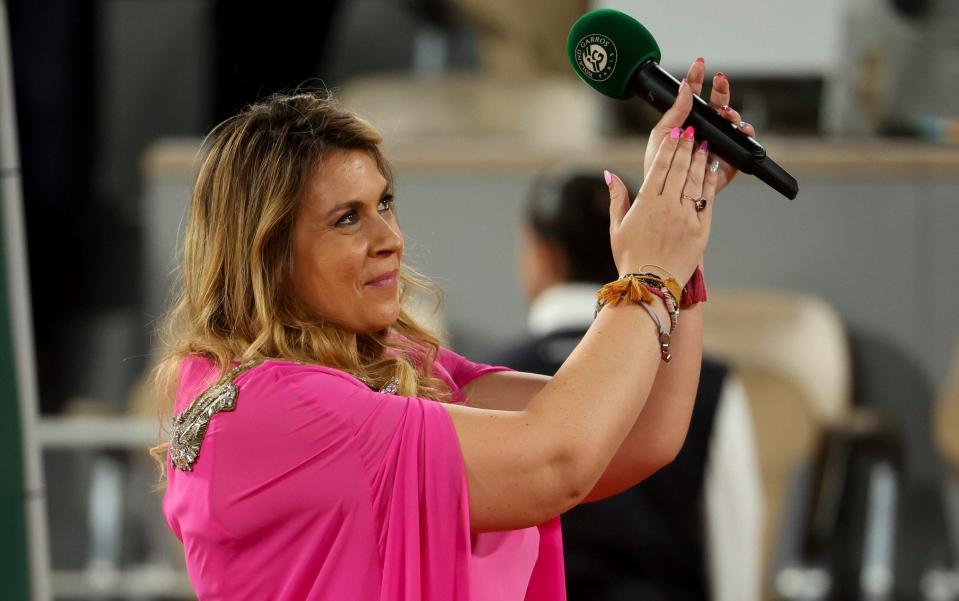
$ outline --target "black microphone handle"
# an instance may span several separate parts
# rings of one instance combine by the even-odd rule
[[[793,199],[798,195],[798,183],[792,176],[767,156],[765,149],[756,141],[743,133],[722,117],[699,96],[694,95],[692,112],[683,124],[694,126],[697,140],[708,140],[711,151],[744,173],[754,175],[788,198]],[[650,60],[641,65],[632,78],[629,85],[630,92],[646,101],[662,112],[666,112],[674,104],[678,94],[680,82],[662,68],[654,61]]]

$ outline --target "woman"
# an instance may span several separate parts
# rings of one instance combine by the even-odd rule
[[[170,317],[177,337],[158,374],[175,389],[173,438],[169,449],[164,514],[184,546],[189,575],[200,599],[563,600],[562,547],[557,516],[574,505],[621,492],[671,460],[682,444],[696,387],[701,351],[701,308],[687,309],[674,339],[672,363],[662,364],[657,325],[671,320],[665,304],[607,306],[553,379],[475,364],[443,348],[402,309],[405,297],[425,282],[402,265],[403,239],[394,209],[391,178],[375,129],[322,97],[276,96],[223,123],[211,136],[194,190],[183,254],[183,292]],[[620,179],[607,173],[611,199],[611,241],[617,269],[623,274],[653,263],[684,285],[700,264],[708,237],[715,191],[734,175],[708,161],[707,150],[680,129],[706,70],[700,59],[692,67],[676,103],[653,132],[645,164],[646,181],[632,204]],[[711,98],[718,108],[728,102],[728,82],[719,74]]]

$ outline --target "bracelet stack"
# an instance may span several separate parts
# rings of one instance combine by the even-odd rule
[[[682,291],[676,280],[671,277],[664,278],[654,273],[643,272],[639,273],[627,273],[618,279],[603,286],[597,293],[597,303],[594,317],[607,303],[615,306],[625,301],[634,304],[640,304],[652,318],[659,331],[661,357],[664,362],[669,362],[671,358],[670,347],[670,336],[677,327],[680,307],[679,301]],[[650,305],[655,297],[662,298],[670,317],[670,326],[668,330]]]

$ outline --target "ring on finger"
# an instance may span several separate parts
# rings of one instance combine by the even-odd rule
[[[707,201],[705,197],[693,198],[692,196],[685,194],[681,194],[681,199],[690,201],[693,205],[697,212],[701,212],[705,209],[707,205]]]

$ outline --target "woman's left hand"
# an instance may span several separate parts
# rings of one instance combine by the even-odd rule
[[[729,107],[730,95],[730,85],[728,79],[724,73],[718,71],[714,77],[709,102],[710,106],[725,119],[733,123],[747,136],[755,137],[755,128],[750,124],[743,122],[739,112]],[[688,114],[688,108],[685,112],[681,110],[667,112],[651,133],[648,143],[643,174],[647,174],[653,158],[663,139],[673,128],[682,126]],[[686,76],[686,80],[694,94],[701,95],[705,76],[705,60],[699,57],[691,66]],[[734,167],[711,153],[709,162],[718,159],[720,163],[716,191],[717,195],[722,190],[735,178],[739,171]]]

